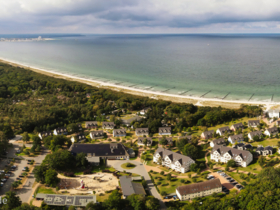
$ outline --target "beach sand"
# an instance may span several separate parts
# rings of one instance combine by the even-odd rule
[[[280,106],[280,103],[273,102],[273,103],[268,102],[254,101],[240,101],[226,100],[211,98],[206,98],[187,96],[178,95],[152,91],[148,90],[143,90],[131,87],[124,86],[88,79],[60,73],[28,66],[12,61],[0,58],[0,62],[8,64],[30,70],[38,73],[57,78],[71,81],[75,81],[83,83],[100,88],[109,89],[115,91],[122,92],[135,95],[152,98],[158,100],[165,100],[180,103],[191,103],[198,106],[207,106],[216,107],[221,106],[221,107],[238,109],[241,104],[256,105],[263,105],[266,110],[269,107],[276,106]]]

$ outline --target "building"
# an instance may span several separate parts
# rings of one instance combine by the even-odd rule
[[[97,131],[91,131],[90,134],[90,138],[93,139],[99,139],[104,138],[104,134],[103,130],[99,130]]]
[[[64,206],[68,207],[72,206],[79,207],[86,207],[87,204],[92,202],[95,203],[96,203],[96,196],[94,195],[70,195],[52,194],[45,194],[39,193],[37,194],[36,195],[36,200],[43,200],[44,202],[45,203],[50,206]]]
[[[210,142],[210,146],[213,147],[216,145],[221,145],[226,146],[226,143],[224,138],[218,138],[220,139],[216,139]]]
[[[272,109],[270,110],[268,110],[267,113],[269,118],[279,118],[279,110],[275,109],[276,110]]]
[[[84,134],[79,134],[75,135],[71,137],[71,141],[72,143],[79,142],[85,140],[86,140],[86,138]]]
[[[243,134],[239,134],[235,135],[229,136],[228,141],[232,144],[243,142],[244,140]]]
[[[141,115],[144,115],[150,110],[152,109],[149,107],[145,107],[147,108],[142,109],[140,112]]]
[[[54,129],[54,133],[53,131],[54,135],[67,135],[68,133],[66,127],[62,127]]]
[[[149,136],[149,129],[147,128],[136,128],[135,130],[136,136],[145,136],[143,135],[148,136]]]
[[[51,136],[54,134],[50,131],[42,131],[44,132],[40,132],[38,135],[40,139],[43,139],[45,137]]]
[[[103,159],[108,160],[106,159],[113,160],[120,160],[124,159],[125,160],[129,160],[129,155],[126,149],[123,144],[119,143],[101,144],[83,144],[73,143],[69,149],[69,151],[74,155],[84,152],[83,153],[87,154],[87,158],[90,163],[92,163],[97,160],[96,159],[96,158]]]
[[[113,136],[116,137],[122,137],[126,136],[126,129],[114,129],[113,132]]]
[[[253,155],[248,151],[244,150],[240,150],[228,147],[216,145],[217,146],[214,146],[211,152],[210,159],[215,161],[218,162],[226,163],[230,160],[233,159],[237,165],[244,167],[246,167],[251,163],[253,159]]]
[[[233,131],[236,131],[240,129],[243,129],[244,127],[243,123],[239,122],[241,123],[233,124],[230,129]]]
[[[270,136],[278,134],[278,128],[276,127],[273,127],[266,129],[264,133],[265,135]]]
[[[173,146],[173,137],[165,137],[166,141],[167,141],[167,145],[169,145]],[[161,141],[163,137],[160,137],[159,140],[159,145],[163,145],[161,143]]]
[[[127,198],[129,196],[133,194],[142,195],[146,195],[145,189],[144,188],[142,184],[140,183],[133,182],[132,177],[126,176],[122,176],[119,178],[122,191],[123,195],[123,198]]]
[[[178,172],[184,173],[188,171],[189,171],[190,165],[196,162],[189,157],[178,153],[176,153],[171,151],[163,148],[158,148],[154,154],[153,158],[153,162],[160,164],[167,167],[172,169]]]
[[[222,192],[222,185],[219,179],[215,179],[207,181],[191,184],[183,186],[177,187],[176,192],[177,196],[181,201],[190,200],[194,198],[202,197],[211,195],[214,193],[218,193]]]
[[[146,139],[147,139],[147,143],[146,146],[151,146],[153,142],[152,138],[150,137],[138,137],[138,141],[137,142],[139,146],[145,146],[144,141]]]
[[[230,133],[231,131],[229,127],[227,126],[217,129],[216,134],[219,134],[221,136],[225,134],[225,132]]]
[[[115,123],[113,122],[102,122],[102,128],[105,129],[114,129],[115,125]]]
[[[211,131],[205,131],[201,134],[201,138],[206,139],[208,139],[213,138],[214,130],[209,130]]]
[[[248,127],[258,127],[256,126],[260,125],[260,121],[258,120],[249,120],[248,123]]]
[[[88,129],[97,129],[98,127],[98,122],[96,121],[86,121],[85,124],[85,128]]]
[[[262,132],[260,131],[253,131],[248,134],[248,138],[251,140],[253,140],[254,137],[257,136],[261,139],[262,135]]]
[[[188,136],[180,136],[179,135],[178,140],[183,139],[187,139],[189,143],[190,141],[191,143],[192,137],[191,135],[186,135]]]
[[[134,158],[135,157],[135,153],[133,149],[131,148],[130,147],[127,151],[129,155],[130,158]]]
[[[278,120],[277,122],[276,120],[276,125],[279,126],[280,126],[280,120]]]
[[[171,135],[171,127],[160,127],[159,130],[159,135]]]
[[[263,156],[272,155],[273,153],[273,148],[270,146],[265,147],[261,146],[258,146],[257,150],[256,148],[256,153],[258,153],[258,154]]]
[[[253,148],[251,144],[247,144],[245,145],[244,143],[240,143],[238,144],[233,146],[233,148],[240,150],[248,150]]]

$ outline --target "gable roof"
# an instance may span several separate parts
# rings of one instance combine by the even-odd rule
[[[211,131],[204,131],[202,134],[205,136],[210,136],[214,134],[214,130],[209,130]]]
[[[115,129],[113,130],[114,134],[126,134],[126,129]]]
[[[268,128],[267,130],[269,133],[273,133],[278,132],[278,128],[276,127],[270,127],[272,128]]]
[[[183,186],[177,187],[177,191],[182,195],[184,195],[196,193],[200,192],[217,188],[221,188],[222,186],[222,185],[219,179],[215,179],[207,181],[191,184]]]
[[[269,146],[267,146],[263,149],[266,150],[273,150],[273,147]]]
[[[79,140],[85,139],[86,138],[84,134],[76,134],[75,137]]]
[[[235,142],[236,141],[244,140],[243,134],[236,134],[238,135],[233,135],[229,137],[231,140]]]
[[[214,145],[218,144],[218,145],[226,143],[224,138],[218,138],[220,139],[216,139],[212,141],[214,144]]]
[[[189,157],[178,153],[173,152],[167,149],[162,148],[158,148],[154,154],[154,155],[158,154],[163,158],[165,158],[167,155],[171,160],[171,161],[175,163],[177,161],[178,161],[182,164],[184,165],[190,161],[195,161],[193,160]]]
[[[104,135],[104,134],[103,130],[100,130],[96,131],[91,131],[90,134],[95,137],[99,137]]]
[[[121,187],[123,194],[123,195],[128,196],[134,194],[136,194],[145,195],[146,193],[141,183],[138,183],[132,182],[132,178],[128,176],[122,176],[119,178]]]
[[[159,127],[159,133],[171,133],[171,127]]]
[[[257,135],[260,136],[262,135],[262,132],[260,131],[253,131],[249,133],[251,137],[253,137]]]
[[[67,131],[66,127],[59,127],[55,129],[54,130],[58,133],[62,133],[67,132]]]
[[[102,122],[102,127],[114,127],[115,125],[115,123],[113,122]]]
[[[238,156],[242,157],[243,160],[245,160],[252,154],[248,151],[244,150],[240,150],[224,146],[216,145],[215,145],[212,150],[211,153],[212,154],[216,151],[220,153],[221,157],[222,156],[226,153],[228,153],[234,158]]]
[[[128,156],[128,154],[124,146],[120,143],[102,144],[83,144],[73,143],[69,149],[70,152],[75,154],[82,153],[82,152],[88,154],[94,154],[94,156],[109,156],[107,157],[114,156]]]
[[[85,127],[90,126],[98,126],[98,122],[96,121],[86,121],[85,123]]]
[[[245,127],[244,126],[241,122],[240,123],[234,124],[231,126],[234,127],[236,129],[241,128]]]
[[[149,129],[147,128],[136,128],[135,130],[137,135],[138,134],[143,134],[143,135],[147,134],[148,136],[149,132]]]
[[[146,137],[148,138],[144,137],[138,137],[138,143],[143,143],[144,139],[147,139],[147,144],[152,144],[153,141],[151,137]]]
[[[260,124],[260,120],[249,120],[248,123],[248,125],[259,125]]]
[[[219,130],[222,134],[223,133],[226,131],[231,131],[229,127],[227,126],[219,128],[218,127],[218,132]]]

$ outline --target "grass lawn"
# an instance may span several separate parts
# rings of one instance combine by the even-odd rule
[[[265,139],[265,140],[252,143],[253,146],[257,147],[259,145],[263,145],[264,147],[269,146],[277,146],[277,142],[279,142],[280,140],[280,139],[274,138],[270,139]]]
[[[40,186],[37,192],[37,193],[50,194],[55,194],[55,193],[52,188],[48,188],[44,186]]]
[[[35,157],[39,155],[40,153],[41,152],[37,152],[31,153],[30,150],[31,148],[30,147],[26,147],[22,153],[16,153],[16,156],[22,156]],[[25,152],[25,151],[29,151],[30,153],[30,155],[26,155]]]
[[[257,159],[255,158],[253,158],[253,160],[250,165],[244,168],[243,167],[239,167],[237,168],[241,171],[245,171],[258,174],[262,170],[261,166],[257,163]]]
[[[99,202],[104,202],[107,198],[108,200],[109,196],[113,193],[111,191],[110,193],[106,193],[101,195],[96,195],[96,200]]]
[[[136,166],[134,164],[130,163],[125,163],[120,166],[124,169],[125,169],[129,170],[135,168]]]

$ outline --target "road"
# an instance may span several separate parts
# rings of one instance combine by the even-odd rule
[[[154,185],[148,173],[142,163],[136,161],[128,160],[108,160],[108,166],[110,166],[114,168],[119,171],[123,171],[124,170],[128,172],[135,173],[140,175],[143,176],[147,183],[148,187],[148,189],[154,197],[160,200],[160,203],[161,209],[166,209],[166,207],[160,195]],[[127,163],[125,162],[129,162],[135,165],[136,165],[136,167],[132,169],[128,170],[129,169],[124,169],[120,166],[124,163]]]
[[[13,147],[8,149],[8,153],[7,158],[22,158],[22,160],[20,160],[15,164],[19,166],[18,167],[14,172],[13,174],[4,185],[0,190],[0,196],[5,194],[5,193],[11,189],[11,185],[22,172],[22,169],[26,166],[30,166],[26,163],[29,162],[26,160],[32,160],[32,158],[35,162],[35,166],[41,164],[48,152],[46,148],[42,147],[42,154],[36,157],[20,157],[16,156],[16,152],[22,145],[22,143],[18,143],[14,141],[10,143],[14,144],[13,145]],[[30,173],[26,182],[24,186],[20,189],[15,191],[20,198],[23,203],[28,201],[32,193],[32,187],[35,181],[34,174]],[[7,160],[4,160],[0,162],[0,169],[2,170],[7,162]],[[30,147],[33,145],[31,144],[25,144],[26,147]]]

